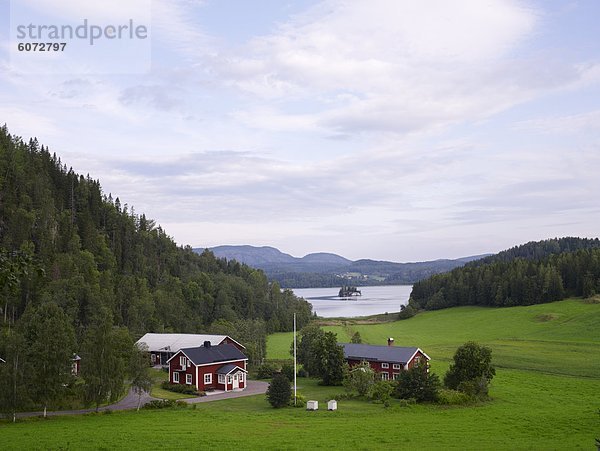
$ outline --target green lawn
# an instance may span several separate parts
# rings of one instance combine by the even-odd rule
[[[153,382],[151,390],[151,396],[161,399],[176,400],[196,397],[193,395],[189,395],[178,393],[163,389],[161,386],[162,382],[167,381],[168,379],[168,372],[161,370],[151,369],[152,378]]]
[[[406,321],[369,326],[351,326],[333,328],[344,340],[352,330],[359,330],[366,342],[384,343],[387,336],[394,336],[398,345],[418,345],[433,358],[433,370],[443,375],[455,347],[470,339],[491,345],[498,370],[491,387],[492,401],[471,407],[448,407],[433,405],[402,407],[395,401],[387,410],[382,405],[359,401],[339,400],[337,412],[307,412],[303,409],[272,409],[262,396],[199,404],[194,409],[130,412],[24,421],[16,424],[0,423],[0,449],[179,449],[183,447],[221,449],[301,449],[310,448],[333,449],[594,449],[594,439],[600,436],[600,323],[600,304],[586,304],[577,299],[544,305],[501,309],[462,308],[426,313]],[[315,381],[299,378],[299,392],[321,404],[340,393],[340,388],[318,386]],[[269,338],[269,357],[286,359],[292,334],[277,334]]]

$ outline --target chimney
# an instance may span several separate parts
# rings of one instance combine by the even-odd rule
[[[394,342],[394,338],[390,337],[389,337],[387,341],[388,345],[389,346],[393,346]]]
[[[206,348],[210,348],[211,346],[211,342],[209,341],[204,341],[204,345],[202,345]]]

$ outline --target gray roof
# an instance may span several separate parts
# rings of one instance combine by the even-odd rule
[[[190,334],[163,333],[146,333],[143,337],[138,340],[137,344],[145,344],[148,348],[148,352],[164,352],[166,351],[174,353],[181,349],[203,346],[205,341],[210,341],[212,346],[217,346],[223,342],[226,338],[230,338],[232,341],[236,341],[225,335]]]
[[[225,344],[217,346],[186,348],[180,350],[196,365],[214,363],[237,360],[246,360],[247,358],[238,348],[231,344]],[[170,360],[175,357],[175,355],[170,359]]]
[[[414,355],[420,349],[416,347],[381,346],[377,346],[364,344],[345,343],[341,343],[344,349],[344,355],[345,359],[372,361],[391,362],[406,364]]]
[[[216,372],[218,374],[222,374],[226,375],[237,369],[246,372],[244,369],[233,364],[226,364],[219,368]]]

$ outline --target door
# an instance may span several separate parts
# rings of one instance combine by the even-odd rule
[[[233,389],[239,389],[239,383],[238,374],[240,373],[235,373],[233,376]]]

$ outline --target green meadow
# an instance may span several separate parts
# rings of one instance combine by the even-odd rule
[[[319,386],[314,380],[299,378],[298,383],[301,394],[320,402],[321,410],[310,413],[300,408],[272,409],[262,396],[199,404],[194,408],[133,412],[26,420],[16,424],[0,423],[0,449],[146,449],[150,448],[293,449],[317,448],[324,449],[595,449],[594,440],[600,433],[600,306],[577,299],[542,305],[496,309],[464,307],[421,314],[409,320],[375,325],[354,325],[351,321],[327,328],[336,331],[342,342],[358,330],[366,343],[381,344],[391,335],[398,345],[419,346],[433,358],[432,371],[443,374],[456,347],[468,340],[474,340],[492,347],[494,361],[498,369],[490,390],[492,401],[471,406],[414,405],[405,407],[394,401],[389,408],[367,402],[340,400],[336,413],[323,410],[326,401],[337,396],[343,389]],[[287,359],[292,334],[277,334],[269,337],[269,358]]]

